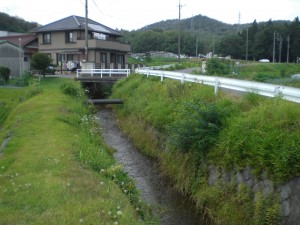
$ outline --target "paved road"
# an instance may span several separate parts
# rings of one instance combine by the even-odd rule
[[[174,72],[179,72],[183,73],[192,74],[192,71],[201,71],[201,68],[199,67],[195,67],[191,68],[187,68],[182,70],[180,70]]]

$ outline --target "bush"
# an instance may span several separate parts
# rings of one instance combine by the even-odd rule
[[[10,69],[6,67],[2,67],[1,65],[0,70],[0,83],[2,79],[4,82],[5,83],[7,83],[9,79],[10,73]]]
[[[228,60],[220,59],[216,58],[212,58],[212,59],[207,60],[206,67],[206,69],[209,75],[228,75],[230,72],[230,61]]]
[[[200,101],[194,101],[185,104],[182,109],[178,112],[178,116],[170,126],[169,129],[170,134],[169,139],[169,144],[175,148],[183,152],[193,152],[201,158],[206,155],[207,150],[216,142],[217,138],[222,126],[222,118],[225,114],[220,110],[218,109],[215,103],[207,103]]]
[[[29,71],[25,72],[20,76],[14,79],[13,82],[15,85],[20,86],[22,87],[31,85],[33,82],[33,78],[29,72],[27,72]]]
[[[31,65],[33,69],[35,69],[41,72],[42,75],[45,75],[46,71],[48,67],[51,63],[52,59],[45,53],[38,52],[34,54],[33,55],[31,61]]]
[[[83,90],[80,84],[72,81],[65,81],[60,87],[64,94],[71,96],[79,100],[83,100],[85,97],[84,91]]]

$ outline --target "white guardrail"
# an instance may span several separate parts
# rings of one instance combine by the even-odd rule
[[[182,83],[186,81],[191,82],[204,84],[214,86],[215,96],[217,93],[219,88],[231,89],[232,90],[244,92],[252,92],[256,93],[260,95],[271,97],[280,96],[284,99],[295,102],[300,103],[300,89],[296,88],[279,85],[270,84],[251,81],[240,80],[228,78],[217,77],[213,76],[195,75],[177,72],[164,71],[158,70],[152,70],[143,68],[139,68],[134,71],[138,74],[141,74],[149,76],[156,76],[161,78],[161,82],[165,78],[175,79],[181,81]]]
[[[102,79],[103,77],[104,76],[108,77],[106,76],[112,77],[114,75],[126,75],[128,77],[130,73],[130,69],[77,69],[76,77],[78,78],[82,76],[80,75],[87,75],[93,77],[100,76]]]

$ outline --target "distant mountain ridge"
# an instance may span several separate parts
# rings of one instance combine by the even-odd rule
[[[1,12],[0,13],[0,30],[4,31],[15,32],[23,33],[27,33],[32,29],[38,26],[39,24],[35,22],[29,22],[19,17],[13,16],[11,16],[5,13]]]
[[[248,23],[246,24],[228,24],[199,14],[195,16],[181,20],[180,25],[180,29],[183,31],[189,31],[197,33],[202,36],[210,37],[213,36],[218,36],[233,35],[252,25]],[[136,31],[154,30],[158,29],[167,30],[178,30],[178,19],[170,19],[172,20],[167,20],[154,23],[141,28]],[[291,21],[277,20],[279,21],[271,21],[275,24],[278,23],[282,24],[287,23],[291,23]],[[260,22],[257,24],[263,24],[269,22],[267,21],[265,22]]]

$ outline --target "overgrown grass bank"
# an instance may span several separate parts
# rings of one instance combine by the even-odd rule
[[[255,94],[248,94],[243,97],[228,96],[221,93],[218,97],[214,97],[213,88],[208,86],[191,83],[182,83],[166,79],[161,83],[159,79],[137,75],[133,75],[125,80],[120,81],[114,86],[112,98],[124,98],[124,105],[115,107],[120,119],[119,124],[134,141],[137,147],[146,154],[158,159],[163,173],[172,179],[177,190],[192,196],[201,212],[215,224],[275,224],[280,223],[280,208],[278,198],[272,195],[266,196],[258,193],[254,196],[246,186],[231,184],[225,185],[221,183],[213,186],[208,185],[208,168],[212,165],[226,170],[252,168],[252,172],[259,176],[264,173],[277,183],[283,183],[292,178],[300,175],[300,105],[277,98],[270,99],[261,97]]]
[[[0,158],[0,224],[114,224],[147,224],[151,222],[149,210],[142,203],[132,181],[121,170],[120,166],[115,163],[111,154],[111,150],[102,143],[100,132],[94,120],[91,110],[85,103],[85,99],[81,87],[73,81],[64,81],[57,79],[44,79],[41,85],[42,92],[30,98],[25,97],[20,100],[19,96],[27,96],[28,89],[0,89],[0,101],[6,108],[1,107],[1,116],[0,130],[1,144],[5,137],[11,137]]]
[[[300,87],[300,79],[293,79],[292,80],[291,75],[300,73],[300,66],[299,64],[289,63],[291,64],[283,63],[251,63],[247,64],[241,64],[239,68],[239,74],[238,78],[241,79],[246,79],[255,80],[260,82],[264,82],[278,84],[279,84],[296,87]]]

